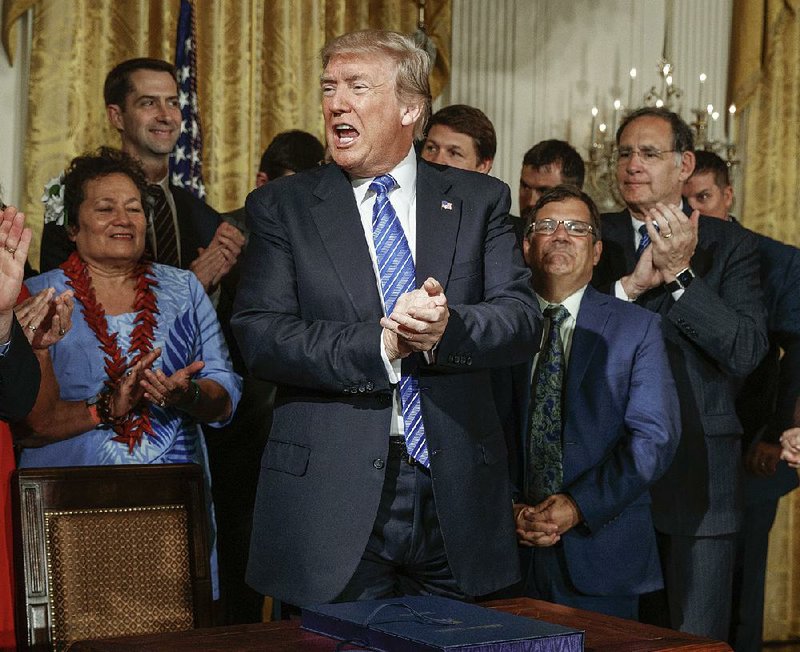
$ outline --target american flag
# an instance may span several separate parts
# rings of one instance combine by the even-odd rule
[[[180,135],[170,162],[170,178],[173,185],[184,188],[199,198],[204,198],[206,194],[202,177],[202,139],[197,92],[196,43],[196,35],[194,15],[194,6],[192,0],[181,0],[177,32],[176,59],[179,99],[182,116]]]

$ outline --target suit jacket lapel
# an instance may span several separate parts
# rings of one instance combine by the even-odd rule
[[[417,172],[416,225],[416,278],[418,287],[429,277],[433,277],[441,283],[446,290],[455,251],[456,240],[461,219],[462,207],[462,198],[448,193],[452,184],[441,171],[419,159]]]
[[[325,168],[320,182],[313,192],[321,201],[311,209],[312,218],[319,232],[322,243],[328,255],[331,273],[337,274],[359,318],[364,321],[375,320],[377,315],[382,315],[382,305],[378,290],[373,266],[352,188],[348,178],[336,165],[330,164]]]
[[[608,302],[615,300],[610,296],[597,292],[590,285],[586,290],[582,299],[572,340],[570,355],[568,363],[565,390],[567,397],[575,395],[581,383],[598,345],[601,341],[610,313]]]
[[[637,261],[636,257],[635,238],[630,215],[626,209],[614,215],[613,218],[603,222],[603,228],[608,232],[603,234],[609,238],[609,239],[620,244],[623,251],[625,263],[625,273],[628,274],[634,269]]]

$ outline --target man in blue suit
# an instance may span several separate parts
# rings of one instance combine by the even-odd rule
[[[575,186],[559,186],[545,193],[527,214],[528,222],[523,249],[540,306],[547,316],[552,305],[567,309],[556,334],[551,332],[553,321],[547,319],[542,347],[534,362],[516,366],[514,384],[521,417],[516,474],[522,497],[514,506],[527,596],[632,619],[637,617],[639,595],[663,586],[650,508],[649,487],[668,467],[678,443],[680,422],[677,393],[668,362],[659,316],[594,290],[588,285],[602,250],[598,210],[591,199]],[[541,421],[542,403],[560,400],[556,447],[560,449],[544,469],[535,442],[547,424]],[[546,359],[546,344],[554,336],[563,350],[564,381],[553,398],[542,394],[540,386],[549,380],[541,371],[546,366],[550,375],[560,373]],[[551,474],[554,466],[562,479],[543,490],[538,476]]]
[[[412,39],[397,33],[369,30],[340,36],[323,49],[322,103],[332,164],[273,181],[251,193],[246,203],[250,236],[235,306],[233,329],[251,374],[277,384],[273,426],[263,457],[254,514],[247,582],[260,591],[295,605],[431,593],[459,598],[482,595],[514,583],[519,577],[505,439],[490,389],[491,369],[527,360],[537,344],[541,318],[507,220],[510,197],[506,184],[485,175],[419,161],[412,146],[430,110],[429,57]]]

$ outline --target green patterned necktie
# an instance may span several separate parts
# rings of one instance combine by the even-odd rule
[[[528,504],[535,505],[561,489],[563,474],[561,439],[562,429],[562,391],[564,376],[564,350],[559,328],[570,313],[561,305],[546,308],[543,315],[551,321],[548,336],[539,356],[531,390],[530,424],[527,448],[527,468],[525,497]]]

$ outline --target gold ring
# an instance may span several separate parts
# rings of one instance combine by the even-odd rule
[[[666,239],[673,237],[673,233],[671,232],[667,233],[664,233],[662,237]]]
[[[166,407],[166,403],[165,400],[161,400],[159,403],[159,405],[161,408],[165,408]]]
[[[61,336],[65,335],[66,331],[65,329],[61,328],[60,328],[58,332],[60,337]]]
[[[32,331],[36,331],[37,327],[30,324],[27,327],[28,329]]]
[[[4,247],[7,252],[13,255],[14,255],[17,249],[16,248],[6,247],[8,246]]]

